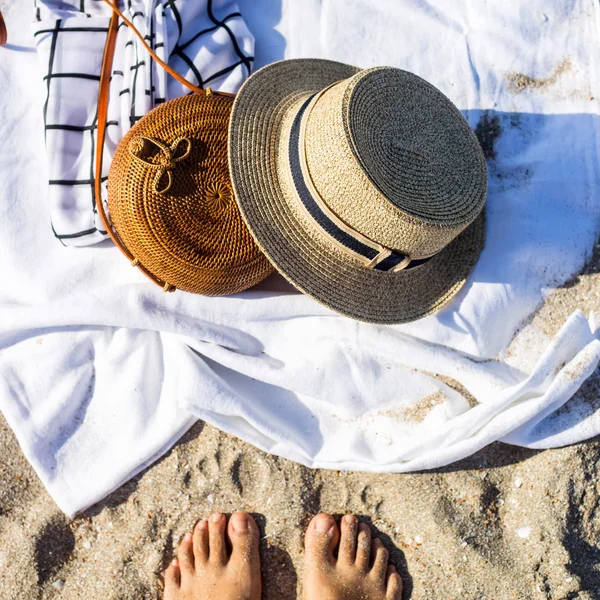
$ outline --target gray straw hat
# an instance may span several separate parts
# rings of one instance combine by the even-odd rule
[[[382,67],[363,70],[333,61],[303,59],[277,62],[254,73],[241,88],[233,105],[229,133],[229,163],[234,191],[243,216],[255,240],[276,268],[297,288],[333,310],[359,320],[378,323],[401,323],[416,320],[440,309],[459,291],[475,264],[483,247],[485,234],[484,207],[487,185],[487,173],[483,153],[471,128],[456,107],[440,91],[416,75],[394,68]]]

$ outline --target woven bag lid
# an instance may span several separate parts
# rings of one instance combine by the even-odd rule
[[[112,162],[108,180],[108,207],[113,226],[121,241],[134,258],[133,264],[142,266],[156,277],[166,282],[165,289],[177,288],[185,291],[207,295],[226,295],[244,290],[258,283],[272,272],[272,267],[253,240],[241,216],[233,195],[227,160],[227,137],[233,97],[209,92],[205,94],[195,94],[175,99],[157,107],[141,119],[122,140]]]

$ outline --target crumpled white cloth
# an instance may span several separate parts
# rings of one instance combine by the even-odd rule
[[[256,58],[261,65],[281,57],[318,56],[366,66],[390,64],[416,72],[443,90],[484,135],[489,158],[488,237],[484,252],[465,288],[441,313],[405,326],[383,327],[350,321],[295,292],[276,275],[255,289],[227,298],[206,298],[183,293],[165,294],[148,282],[110,246],[71,250],[55,243],[40,201],[46,193],[42,121],[43,87],[33,84],[36,65],[30,34],[20,34],[23,17],[13,5],[5,13],[14,46],[0,52],[0,166],[0,277],[6,284],[0,288],[0,407],[29,460],[61,508],[70,515],[95,503],[165,451],[199,417],[262,448],[314,467],[396,472],[445,466],[496,440],[537,448],[553,447],[585,439],[600,433],[600,413],[574,394],[600,361],[600,324],[595,316],[573,313],[553,340],[526,326],[511,357],[502,352],[549,292],[581,269],[597,238],[600,219],[598,143],[597,23],[600,6],[586,1],[533,0],[504,3],[462,0],[455,2],[413,0],[409,2],[353,0],[282,2],[244,0],[239,6],[256,40]],[[465,387],[473,398],[462,396],[450,379]]]
[[[49,177],[48,203],[54,236],[64,245],[85,246],[100,242],[108,237],[97,210],[94,187],[98,114],[98,89],[108,29],[112,10],[103,0],[35,0],[34,36],[46,92],[43,113],[45,121]],[[196,86],[235,92],[250,73],[253,59],[254,40],[247,28],[236,3],[229,0],[129,0],[120,4],[123,13],[159,57]],[[153,107],[190,91],[153,60],[132,29],[121,21],[116,38],[111,75],[103,166],[103,199],[106,204],[108,174],[111,160],[119,142],[131,127]]]

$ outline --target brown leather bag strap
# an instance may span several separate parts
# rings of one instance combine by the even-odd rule
[[[103,153],[106,131],[107,114],[111,74],[118,29],[118,16],[114,13],[110,22],[104,54],[101,73],[98,101],[97,142],[95,173],[95,186],[96,208],[107,233],[115,244],[134,266],[138,267],[142,272],[165,291],[174,291],[175,288],[152,274],[130,253],[122,242],[113,228],[105,212],[101,192]]]
[[[199,93],[203,93],[203,90],[192,84],[167,65],[164,61],[161,60],[147,43],[142,35],[133,24],[127,19],[116,5],[115,3],[110,0],[104,0],[112,9],[116,15],[118,15],[139,39],[144,47],[156,62],[168,73],[181,83],[194,92]]]
[[[115,244],[134,266],[140,269],[144,274],[165,291],[175,291],[175,287],[155,276],[142,265],[127,249],[112,226],[105,212],[101,194],[101,186],[103,155],[105,138],[111,73],[118,28],[119,17],[134,32],[153,59],[178,81],[194,92],[204,94],[204,90],[193,85],[162,61],[146,42],[141,34],[130,21],[126,19],[117,6],[111,0],[104,0],[113,10],[106,43],[101,74],[98,102],[97,140],[95,178],[96,209],[109,236]],[[232,97],[235,94],[220,92],[217,94]]]
[[[2,13],[0,10],[0,46],[6,44],[8,35],[7,36],[7,31],[5,22],[2,15]]]

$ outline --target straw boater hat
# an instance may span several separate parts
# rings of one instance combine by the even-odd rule
[[[243,216],[255,239],[276,268],[296,287],[328,307],[353,318],[375,323],[401,323],[415,320],[440,309],[458,292],[478,259],[485,237],[484,206],[487,184],[486,164],[478,141],[461,113],[440,91],[414,74],[388,67],[363,70],[337,62],[307,59],[276,62],[258,71],[245,82],[235,100],[229,128],[229,163],[234,191]]]

